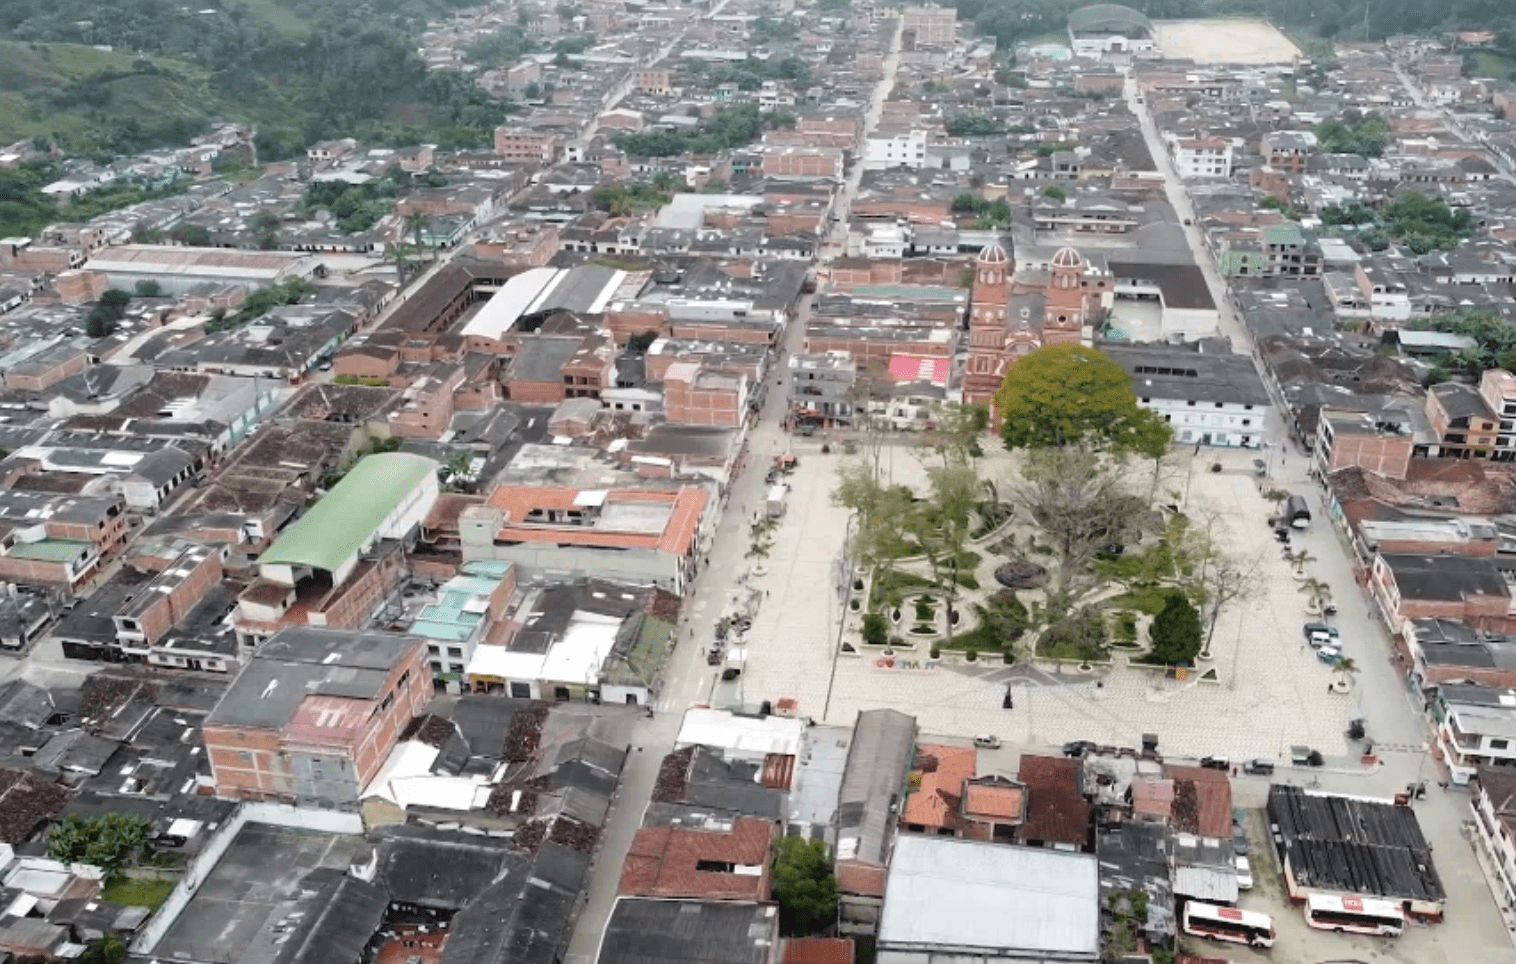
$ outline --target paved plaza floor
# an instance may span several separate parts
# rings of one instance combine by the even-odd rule
[[[1328,693],[1333,676],[1302,640],[1306,599],[1265,522],[1271,510],[1251,469],[1255,452],[1202,452],[1187,479],[1187,511],[1194,518],[1209,514],[1222,520],[1221,536],[1233,555],[1258,560],[1258,587],[1251,598],[1222,611],[1212,649],[1220,683],[1166,681],[1153,672],[1117,666],[1091,674],[1059,669],[946,662],[934,669],[882,668],[874,654],[835,656],[844,604],[839,583],[850,515],[831,501],[839,456],[800,449],[801,465],[791,479],[790,501],[762,573],[751,580],[766,596],[751,633],[744,687],[747,702],[788,697],[798,700],[798,713],[824,722],[848,724],[860,710],[889,707],[916,714],[923,734],[957,736],[992,733],[1007,741],[1050,746],[1073,738],[1136,746],[1144,732],[1158,733],[1162,750],[1177,756],[1286,757],[1292,744],[1309,745],[1329,754],[1342,753],[1354,696]],[[894,481],[920,485],[924,473],[906,450],[891,452]],[[984,475],[1005,479],[1013,470],[1005,453],[991,453],[982,462]],[[926,662],[926,646],[901,652],[896,667]],[[1013,686],[1014,709],[1001,708],[1006,686]],[[1205,471],[1214,460],[1225,465],[1222,473]]]

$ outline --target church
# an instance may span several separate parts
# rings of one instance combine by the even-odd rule
[[[1081,343],[1085,323],[1094,321],[1102,307],[1102,296],[1112,288],[1108,274],[1091,271],[1079,253],[1069,246],[1058,250],[1051,259],[1045,279],[1040,271],[1015,278],[1014,266],[1004,248],[993,243],[981,251],[976,262],[971,295],[968,360],[963,389],[963,404],[991,405],[1011,363],[1045,345]]]

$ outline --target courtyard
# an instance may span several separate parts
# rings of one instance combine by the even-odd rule
[[[1307,597],[1301,591],[1302,572],[1284,558],[1265,520],[1274,512],[1252,470],[1257,451],[1206,450],[1197,456],[1185,450],[1175,471],[1186,492],[1184,511],[1226,520],[1220,536],[1229,554],[1256,561],[1258,575],[1251,596],[1221,610],[1210,656],[1181,680],[1152,667],[1138,668],[1127,655],[1115,650],[1107,664],[1021,659],[1008,666],[995,654],[971,662],[950,650],[933,660],[928,642],[910,642],[889,652],[860,643],[862,612],[849,610],[853,579],[841,556],[851,525],[849,511],[832,502],[839,454],[820,455],[819,444],[802,446],[785,514],[768,536],[767,556],[750,566],[749,584],[763,596],[750,633],[742,688],[747,701],[790,699],[793,713],[829,723],[848,724],[861,709],[892,708],[916,714],[923,733],[945,735],[991,733],[1008,742],[1050,746],[1076,739],[1136,747],[1143,733],[1158,733],[1161,751],[1174,756],[1226,755],[1234,759],[1257,757],[1287,760],[1292,745],[1309,745],[1330,756],[1343,754],[1357,692],[1331,693],[1334,674],[1303,641]],[[906,447],[886,446],[881,460],[892,482],[924,488],[925,470]],[[982,477],[1007,478],[1014,472],[1012,458],[996,446],[979,461]],[[991,551],[992,537],[971,546],[981,556],[979,584],[991,591],[993,567],[1005,559]],[[1096,598],[1121,591],[1118,586],[1096,591]],[[975,594],[965,591],[959,607],[969,606]],[[924,611],[902,615],[906,626]],[[1013,708],[1002,707],[1009,686]],[[1355,655],[1355,642],[1347,641],[1346,655]]]

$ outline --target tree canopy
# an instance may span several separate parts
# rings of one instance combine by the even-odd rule
[[[1167,664],[1190,664],[1201,651],[1202,637],[1202,626],[1200,613],[1182,592],[1176,591],[1169,595],[1163,608],[1154,619],[1149,631],[1153,660]]]
[[[786,836],[776,842],[773,868],[774,896],[784,914],[783,923],[791,934],[812,934],[826,929],[835,924],[838,904],[838,882],[830,867],[825,841]]]
[[[147,821],[139,817],[117,813],[107,813],[86,819],[70,814],[61,822],[54,825],[48,832],[48,854],[52,859],[67,863],[84,863],[100,867],[109,879],[114,877],[139,854],[144,846],[149,825]]]
[[[1138,407],[1127,372],[1102,352],[1075,344],[1044,346],[1012,364],[995,398],[995,413],[1001,421],[1001,433],[1008,448],[1019,449],[1066,445],[1085,442],[1155,458],[1161,456],[1171,440],[1171,430],[1156,414]]]

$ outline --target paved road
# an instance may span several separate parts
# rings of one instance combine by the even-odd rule
[[[706,664],[705,653],[718,622],[734,594],[744,592],[742,579],[753,563],[747,557],[751,519],[764,503],[767,487],[764,476],[776,453],[790,451],[791,437],[781,428],[786,410],[784,385],[789,357],[803,350],[805,325],[810,313],[809,299],[803,299],[796,318],[789,323],[775,352],[767,387],[767,399],[757,425],[747,434],[746,463],[736,478],[716,532],[684,608],[674,650],[667,663],[653,718],[640,723],[634,738],[636,746],[623,773],[618,798],[606,824],[588,895],[569,945],[566,964],[590,964],[595,960],[615,898],[621,867],[650,798],[662,757],[672,750],[685,709],[710,700],[718,672]],[[893,85],[894,67],[898,62],[900,33],[897,27],[883,80],[876,88],[866,122],[866,131],[874,129],[885,97]],[[858,186],[860,164],[844,187],[839,204],[844,212]]]

